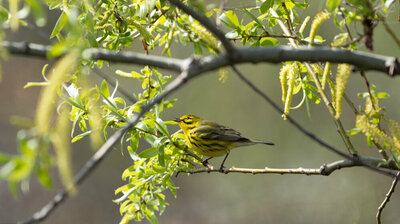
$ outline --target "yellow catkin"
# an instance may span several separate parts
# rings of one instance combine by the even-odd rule
[[[310,19],[310,16],[307,16],[304,20],[299,30],[299,33],[303,34],[304,31],[306,26],[307,26],[308,23]]]
[[[56,124],[55,132],[51,135],[51,139],[55,149],[56,153],[56,157],[58,169],[61,177],[61,181],[67,190],[69,194],[73,195],[76,194],[76,187],[74,183],[74,178],[72,170],[71,153],[71,142],[69,130],[71,129],[71,123],[69,119],[68,113],[66,109],[62,109],[60,114],[58,117],[57,126]]]
[[[171,45],[175,30],[176,25],[175,21],[174,21],[171,26],[168,34],[167,41],[165,45],[165,47],[162,53],[163,56],[165,53],[169,53],[167,54],[170,55],[169,52],[169,50]]]
[[[134,26],[142,36],[149,39],[154,40],[155,38],[144,26],[135,20],[133,19],[129,19],[129,24]]]
[[[56,105],[57,93],[60,88],[62,83],[68,79],[68,74],[72,72],[76,66],[77,52],[71,52],[58,61],[52,70],[48,78],[50,84],[46,86],[42,89],[40,94],[37,108],[35,118],[35,125],[37,128],[40,135],[45,135],[49,132],[51,117],[53,111]]]
[[[315,16],[311,26],[310,34],[309,46],[312,46],[314,42],[314,39],[316,35],[317,31],[322,23],[330,18],[330,13],[326,11],[318,13],[316,16]]]
[[[384,147],[389,149],[392,150],[400,151],[400,145],[399,141],[395,140],[396,139],[390,137],[382,131],[377,128],[376,125],[372,125],[369,121],[367,116],[363,115],[357,115],[356,122],[356,127],[360,128],[363,133],[367,136],[369,136],[376,142]]]
[[[336,113],[335,118],[338,119],[340,117],[342,110],[341,104],[344,92],[344,90],[346,86],[351,73],[350,66],[347,64],[339,64],[338,67],[338,69],[336,77],[336,88],[335,86],[336,92]]]
[[[12,31],[16,31],[18,28],[18,4],[19,0],[11,0],[9,1],[10,19],[10,26]]]
[[[217,40],[209,31],[202,26],[196,22],[195,22],[191,24],[192,30],[200,39],[204,42],[216,53],[220,53],[221,51],[219,46],[218,45],[219,42]]]
[[[326,62],[322,76],[322,82],[321,80],[322,89],[324,90],[325,88],[328,76],[330,74],[331,70],[331,64],[330,62]]]
[[[334,39],[332,43],[331,44],[332,47],[338,47],[342,46],[346,44],[346,41],[348,38],[349,37],[347,33],[345,33],[341,35]]]
[[[95,30],[98,27],[103,27],[101,26],[105,25],[112,13],[112,10],[108,10],[110,11],[106,11],[103,16],[101,20],[100,20],[96,23]]]
[[[290,71],[289,69],[287,80],[288,78],[288,86],[287,95],[285,103],[284,112],[287,116],[288,115],[290,110],[290,106],[293,94],[293,91],[295,87],[295,81],[296,77],[299,72],[299,68],[297,64],[298,63],[293,63],[290,67]]]
[[[365,98],[365,114],[369,115],[367,116],[373,116],[378,110],[379,112],[379,99],[375,97],[372,104],[372,102],[370,96],[369,96]]]
[[[103,136],[102,131],[103,125],[101,111],[99,105],[98,106],[94,100],[91,104],[90,102],[89,111],[89,124],[91,128],[91,130],[90,139],[92,148],[95,150],[99,149],[104,142],[103,140]]]
[[[284,65],[281,69],[279,74],[280,84],[281,82],[282,96],[282,101],[284,105],[286,101],[287,91],[287,75],[290,68],[290,65]]]
[[[101,113],[101,109],[97,102],[98,99],[97,99],[96,95],[91,94],[91,90],[92,90],[89,85],[89,81],[86,79],[82,79],[79,81],[79,85],[82,89],[82,94],[80,95],[87,96],[88,96],[87,110],[88,112],[88,119],[91,131],[90,136],[90,140],[92,149],[96,150],[99,149],[104,142],[103,137],[103,132],[102,130],[104,125]]]

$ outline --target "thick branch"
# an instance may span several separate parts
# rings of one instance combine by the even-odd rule
[[[351,160],[345,159],[347,160],[341,160],[337,161],[327,164],[322,165],[320,168],[296,168],[285,169],[269,168],[267,167],[263,169],[259,169],[239,168],[234,167],[227,169],[225,169],[221,172],[220,168],[216,169],[214,168],[210,169],[206,168],[197,169],[189,171],[181,171],[179,172],[194,174],[199,173],[203,173],[218,172],[227,174],[230,173],[258,174],[293,174],[316,175],[320,175],[327,176],[334,172],[334,171],[339,170],[343,168],[362,166],[362,164]],[[360,162],[367,163],[371,165],[376,166],[386,161],[380,158],[368,157],[360,156]],[[397,169],[395,166],[387,164],[380,167],[384,168],[393,169]]]
[[[110,62],[123,63],[154,66],[154,67],[163,68],[175,71],[181,72],[183,63],[184,60],[172,58],[144,54],[132,52],[116,52],[109,50],[94,48],[88,49],[83,52],[83,57],[88,58],[95,60],[105,60]]]
[[[264,62],[271,63],[278,63],[288,61],[315,62],[324,62],[328,61],[336,63],[345,63],[354,65],[361,70],[374,70],[384,72],[390,75],[400,74],[400,64],[397,58],[359,51],[354,51],[325,47],[302,47],[294,48],[287,46],[277,46],[273,47],[247,48],[241,48],[237,49],[233,59],[226,55],[217,55],[205,57],[199,60],[200,66],[196,74],[203,73],[233,64],[250,63],[260,63]],[[179,59],[175,59],[132,52],[116,52],[109,50],[93,48],[84,51],[82,56],[96,60],[103,60],[111,62],[147,65],[181,72],[185,60]],[[36,56],[46,58],[46,54],[50,50],[50,46],[35,44],[20,43],[3,41],[2,46],[9,50],[11,54],[30,56]]]

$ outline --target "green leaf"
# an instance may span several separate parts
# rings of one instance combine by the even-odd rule
[[[264,26],[263,25],[258,19],[257,17],[256,17],[246,9],[243,9],[243,13],[244,11],[245,13],[246,14],[255,22],[260,26],[260,28],[264,30],[264,32],[268,33]]]
[[[273,6],[274,0],[266,0],[261,4],[260,9],[260,13],[263,14],[267,12],[268,12],[269,8],[271,8]]]
[[[367,92],[363,92],[365,93],[358,93],[358,97],[360,98],[364,98],[369,97],[369,93]]]
[[[144,151],[143,151],[137,155],[141,158],[149,158],[153,157],[157,155],[159,150],[158,149],[157,147],[153,147],[148,149]]]
[[[4,22],[8,20],[8,11],[2,6],[0,6],[0,22]]]
[[[274,46],[279,45],[279,41],[277,39],[268,37],[264,37],[266,38],[262,38],[260,41],[260,45],[263,46]]]
[[[225,37],[229,39],[234,39],[238,37],[239,36],[237,32],[236,31],[232,31],[227,33],[226,33]]]
[[[159,118],[157,118],[155,122],[154,122],[158,128],[162,133],[165,136],[169,136],[168,129],[167,131],[167,127],[164,123],[164,121]]]
[[[85,137],[89,135],[92,131],[90,129],[89,131],[82,133],[74,137],[71,141],[73,143],[79,140],[80,140]]]
[[[101,89],[100,91],[104,97],[105,96],[106,98],[110,97],[110,93],[108,88],[107,83],[105,80],[103,80],[101,85]]]
[[[374,95],[378,98],[387,98],[391,96],[387,93],[385,92],[378,92],[380,93],[377,93]]]
[[[330,11],[332,11],[339,7],[341,0],[327,0],[326,5],[327,9]]]
[[[51,38],[55,37],[58,33],[59,34],[63,27],[64,27],[68,20],[68,18],[65,12],[63,12],[58,19],[52,32],[50,38]]]
[[[12,158],[12,156],[4,153],[0,152],[0,164],[3,164],[9,162]]]
[[[166,147],[160,146],[158,148],[158,158],[159,164],[163,167],[165,167],[165,153],[164,148]]]
[[[45,187],[49,189],[52,187],[52,183],[50,175],[49,169],[44,169],[40,167],[39,167],[35,169],[35,172],[38,177],[39,182]]]
[[[29,82],[22,88],[28,88],[34,86],[47,86],[51,83],[47,82]]]
[[[349,136],[357,134],[361,132],[361,129],[356,127],[356,128],[351,129],[347,131],[347,135]]]
[[[321,101],[321,100],[314,92],[309,90],[305,90],[308,98],[314,102],[315,104],[319,104]]]
[[[227,11],[220,16],[220,20],[224,26],[234,29],[238,28],[239,27],[239,23],[238,19],[236,15],[233,11]]]
[[[367,137],[367,143],[368,147],[372,147],[372,138],[369,134]]]
[[[130,78],[135,78],[141,80],[143,80],[145,77],[139,73],[134,71],[132,71],[129,73],[119,70],[116,70],[115,73],[116,74],[123,77]]]
[[[196,42],[193,42],[194,54],[197,55],[202,55],[202,49],[200,44]]]

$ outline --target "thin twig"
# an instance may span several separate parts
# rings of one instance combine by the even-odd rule
[[[187,14],[191,16],[198,21],[208,30],[216,36],[216,38],[220,40],[225,49],[228,54],[233,54],[235,50],[235,48],[229,40],[225,38],[225,33],[221,31],[215,23],[204,15],[204,14],[200,13],[196,10],[186,5],[182,2],[179,0],[169,0],[170,4],[171,3],[183,11]]]
[[[301,168],[303,167],[286,169],[278,168],[270,168],[266,167],[263,169],[259,169],[239,168],[233,167],[226,169],[222,170],[213,168],[212,169],[206,168],[197,169],[186,171],[188,170],[179,171],[182,173],[187,173],[192,174],[203,173],[218,172],[227,174],[230,173],[256,174],[294,174],[315,175],[319,175],[328,176],[335,171],[344,168],[348,168],[352,167],[363,166],[359,163],[351,160],[345,159],[347,160],[341,160],[337,161],[327,164],[322,165],[320,168]],[[377,166],[385,161],[385,160],[379,158],[367,157],[362,157],[361,160],[375,166]],[[384,168],[391,168],[388,164]]]
[[[350,31],[350,30],[346,22],[344,22],[345,28],[349,36],[350,40],[351,40],[353,39],[351,34]],[[343,11],[342,10],[342,9],[339,5],[338,10],[339,8],[339,12],[341,12],[341,15],[344,20],[346,20],[346,17]]]
[[[347,154],[336,148],[327,143],[312,133],[307,130],[296,121],[290,116],[286,114],[286,119],[295,127],[301,132],[314,141],[333,152],[345,158],[368,168],[379,173],[383,174],[387,176],[396,177],[392,172],[380,169],[377,167],[365,162],[361,160],[359,155],[355,154]],[[234,71],[242,81],[243,81],[252,89],[267,101],[275,110],[281,114],[284,114],[284,111],[268,96],[258,88],[251,82],[238,70],[237,70],[235,66],[231,66]]]
[[[286,21],[287,21],[290,33],[291,34],[295,33],[294,30],[294,29],[291,22],[290,14],[286,6],[285,2],[282,2],[282,6],[285,12],[287,17]],[[290,36],[289,34],[288,36]]]
[[[381,224],[381,216],[382,212],[386,205],[390,200],[391,195],[394,193],[394,190],[397,184],[399,175],[400,175],[400,172],[398,172],[395,179],[394,179],[390,188],[388,192],[387,193],[385,198],[381,204],[378,208],[378,211],[376,215],[376,220],[377,224]]]

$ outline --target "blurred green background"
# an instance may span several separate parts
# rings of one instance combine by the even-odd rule
[[[192,175],[180,175],[173,180],[179,188],[177,199],[168,193],[170,205],[159,219],[160,223],[343,223],[374,223],[377,210],[391,184],[392,179],[363,168],[340,169],[329,176],[279,175],[272,174],[264,175],[207,173]],[[190,113],[229,126],[252,138],[275,142],[277,146],[271,147],[260,145],[237,149],[232,152],[225,165],[229,167],[263,168],[267,166],[273,168],[318,168],[325,163],[332,162],[341,158],[307,138],[282,119],[280,114],[241,81],[229,68],[228,79],[221,83],[216,72],[203,75],[191,81],[171,97],[179,99],[174,107],[165,111],[163,119],[168,120]],[[120,220],[119,207],[110,200],[117,198],[113,191],[124,183],[121,179],[121,172],[131,164],[130,158],[122,155],[118,145],[81,186],[77,195],[68,199],[43,223],[115,223]],[[17,115],[33,118],[39,91],[36,87],[22,89],[28,81],[42,81],[41,70],[45,63],[52,63],[41,59],[10,56],[8,60],[2,60],[2,81],[0,85],[0,152],[17,153],[16,136],[19,128],[10,125],[10,116]],[[0,223],[13,223],[29,217],[51,199],[61,187],[57,174],[57,170],[53,168],[54,186],[52,190],[44,190],[33,177],[29,193],[16,198],[12,197],[5,182],[0,182]],[[325,107],[321,105],[311,105],[311,119],[307,115],[305,107],[290,112],[292,116],[309,130],[339,149],[346,150]],[[280,103],[281,93],[278,75],[280,64],[248,64],[237,66],[246,76],[267,94]],[[381,102],[393,119],[400,121],[399,105],[400,93],[398,89],[400,78],[390,78],[383,73],[367,72],[370,82],[376,84],[378,91],[387,91],[392,97]],[[398,56],[400,51],[381,25],[374,32],[375,53]],[[111,78],[119,80],[120,88],[132,92],[140,91],[138,82],[115,76],[114,71],[118,69],[129,71],[141,67],[114,64],[102,71]],[[78,171],[93,152],[86,140],[73,144],[74,172]],[[357,93],[366,91],[363,79],[354,72],[345,91],[358,106],[364,102],[357,98]],[[395,192],[383,213],[382,223],[397,223],[400,194]],[[9,33],[6,40],[48,43],[35,32],[26,28],[14,33]],[[378,156],[375,151],[367,147],[363,135],[350,137],[358,151],[363,155]],[[330,41],[336,32],[332,19],[322,25],[319,34]],[[180,58],[189,56],[193,46],[179,46],[176,42],[171,55]],[[342,120],[346,130],[354,127],[354,114],[345,105]],[[396,10],[387,21],[396,34],[400,37],[400,24],[397,19],[399,7],[397,3]],[[313,15],[324,6],[320,1],[310,1],[312,7],[300,16]],[[44,33],[49,34],[58,14],[52,11]],[[240,1],[229,1],[228,7],[241,7]],[[94,83],[99,83],[102,79],[93,73],[91,77]],[[221,163],[221,157],[210,161],[215,167]],[[139,45],[132,48],[137,51],[143,51]],[[297,97],[292,104],[297,104],[301,98]],[[177,131],[178,127],[170,127],[171,131]],[[362,32],[362,26],[353,29]],[[255,4],[250,0],[248,5]]]

